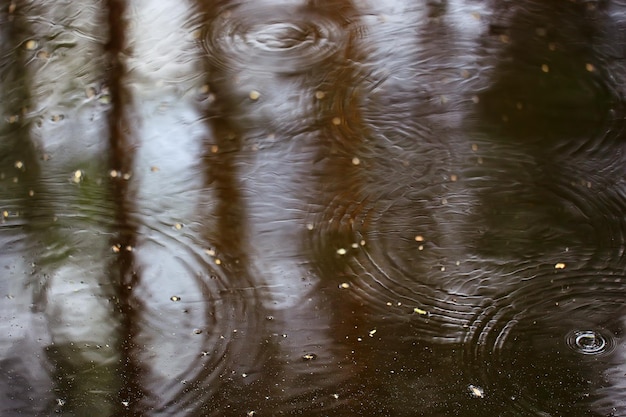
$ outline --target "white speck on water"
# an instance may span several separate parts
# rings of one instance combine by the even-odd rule
[[[470,395],[474,398],[483,398],[485,397],[485,393],[483,388],[479,386],[471,384],[467,386],[467,388]]]

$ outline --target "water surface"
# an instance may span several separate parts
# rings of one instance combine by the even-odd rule
[[[318,416],[616,416],[626,414],[625,278],[626,194],[623,121],[625,8],[619,1],[503,2],[470,0],[426,1],[205,1],[91,0],[83,3],[24,1],[2,2],[0,14],[0,319],[0,414],[8,416],[230,416],[295,415]]]

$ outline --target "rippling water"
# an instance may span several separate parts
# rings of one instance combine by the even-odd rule
[[[623,131],[625,5],[618,1],[521,2],[457,1],[195,1],[93,0],[82,2],[0,1],[0,316],[0,415],[133,416],[379,415],[384,416],[617,416],[626,414],[625,274],[626,200]]]

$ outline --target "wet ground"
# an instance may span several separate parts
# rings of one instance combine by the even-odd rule
[[[626,200],[624,102],[626,87],[626,4],[618,1],[349,0],[159,1],[139,0],[3,1],[0,7],[0,415],[5,416],[618,416],[626,416]]]

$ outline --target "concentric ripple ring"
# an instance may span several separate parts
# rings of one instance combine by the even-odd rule
[[[332,57],[342,47],[344,30],[340,23],[314,12],[309,12],[286,7],[280,9],[268,8],[259,8],[252,11],[238,7],[222,13],[207,26],[203,38],[204,47],[214,64],[225,69],[242,65],[248,70],[268,71],[282,73],[298,73]]]

